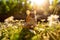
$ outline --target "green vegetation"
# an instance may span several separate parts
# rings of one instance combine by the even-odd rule
[[[13,18],[12,19],[7,18],[7,21],[4,22],[0,22],[0,40],[60,40],[60,22],[57,22],[59,17],[58,15],[56,15],[56,11],[58,11],[56,10],[57,7],[56,7],[58,2],[58,0],[54,0],[53,4],[52,4],[53,8],[52,8],[52,11],[54,9],[54,12],[52,14],[55,14],[55,15],[52,15],[49,17],[49,21],[45,23],[44,20],[41,19],[42,21],[41,23],[39,21],[36,26],[34,26],[32,24],[33,28],[30,28],[31,26],[28,25],[28,26],[25,25],[25,22],[21,22],[21,20],[12,20]],[[32,7],[31,7],[30,3],[27,3],[27,0],[15,0],[13,1],[13,0],[2,0],[0,1],[0,16],[2,14],[2,15],[9,14],[9,15],[12,15],[12,14],[17,14],[21,12],[21,14],[23,14],[25,16],[25,14],[22,13],[26,13],[26,11],[27,9],[31,10]],[[51,26],[49,25],[49,22],[51,23]],[[50,10],[48,9],[48,10]],[[48,13],[47,11],[46,11]],[[50,18],[50,17],[52,17]],[[22,16],[21,17],[22,17]],[[1,17],[2,18],[2,17]],[[12,21],[11,20],[12,20]],[[52,23],[53,22],[53,23]],[[56,24],[56,25],[55,25]]]
[[[60,40],[60,24],[59,22],[56,26],[52,26],[50,27],[49,28],[48,23],[42,23],[38,22],[37,26],[32,29],[26,27],[29,27],[27,26],[25,27],[21,22],[22,21],[19,21],[15,22],[17,21],[13,22],[8,23],[8,24],[4,22],[5,23],[0,23],[0,40]]]

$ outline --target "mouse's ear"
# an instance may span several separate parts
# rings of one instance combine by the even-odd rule
[[[27,10],[26,13],[28,15],[30,15],[30,10]]]
[[[36,14],[36,10],[34,10],[34,14]]]

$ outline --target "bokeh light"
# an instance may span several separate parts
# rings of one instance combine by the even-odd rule
[[[33,4],[37,5],[41,5],[44,4],[45,0],[29,0],[31,1],[31,5],[35,5]]]

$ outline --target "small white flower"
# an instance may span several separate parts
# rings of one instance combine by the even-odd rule
[[[40,28],[39,29],[40,31],[44,31],[46,29]]]
[[[53,15],[49,16],[47,20],[49,21],[53,21],[58,19],[60,17],[57,15]]]
[[[59,16],[57,15],[53,15],[49,16],[47,20],[48,20],[49,24],[49,26],[56,25],[58,21]]]
[[[26,20],[21,20],[19,21],[24,22]]]
[[[25,3],[26,2],[22,2],[23,7]]]
[[[53,16],[56,18],[59,18],[59,16],[57,15]]]
[[[46,20],[44,19],[40,20],[43,22]]]
[[[15,20],[17,22],[20,20]]]
[[[6,26],[9,27],[14,25],[10,23]]]
[[[37,33],[33,30],[28,30],[31,32],[35,34]]]
[[[27,3],[30,3],[30,1],[27,1]]]
[[[6,23],[12,21],[13,21],[14,17],[12,16],[5,19],[5,21]]]
[[[18,26],[14,26],[11,28],[15,29],[13,28],[18,28]]]

